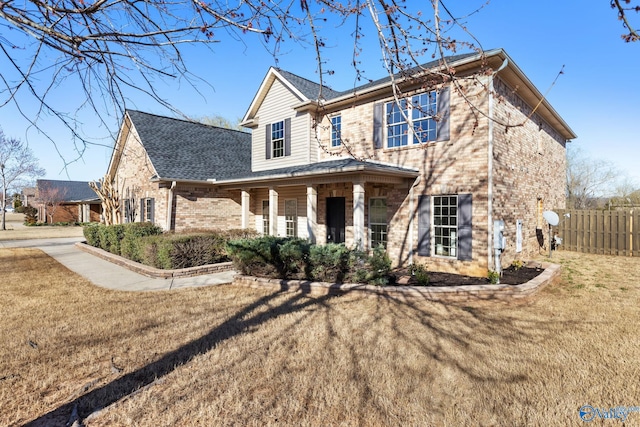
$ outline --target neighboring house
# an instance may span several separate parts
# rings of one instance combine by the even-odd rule
[[[172,120],[128,111],[109,170],[112,177],[140,172],[147,193],[154,192],[162,217],[144,216],[162,225],[172,216],[168,206],[174,206],[176,219],[164,228],[239,226],[253,228],[265,234],[307,238],[318,243],[339,242],[368,249],[384,244],[395,266],[415,262],[428,263],[430,269],[482,276],[495,267],[494,221],[503,220],[506,246],[501,257],[504,266],[516,258],[527,259],[539,253],[543,211],[565,207],[565,143],[577,136],[502,49],[477,54],[459,55],[448,59],[448,65],[456,69],[457,85],[442,80],[437,60],[427,65],[429,79],[394,78],[404,94],[399,102],[394,98],[391,78],[383,79],[340,93],[280,69],[269,69],[242,122],[251,130],[250,157],[241,159],[234,146],[218,144],[208,154],[211,168],[192,173],[192,163],[180,159],[184,148],[194,136],[176,132],[169,138],[162,132],[143,134],[136,121],[153,117],[151,127]],[[118,168],[119,147],[141,143],[147,150],[148,158],[135,151],[136,163]],[[232,161],[238,169],[229,174],[215,165]],[[484,72],[468,80],[464,79],[480,69]],[[188,189],[184,202],[177,193]],[[158,171],[159,157],[167,171]],[[232,156],[231,160],[219,161],[220,156]],[[183,203],[189,207],[177,213]]]
[[[88,182],[81,181],[46,180],[42,179],[37,181],[34,194],[28,196],[30,188],[23,190],[23,195],[28,204],[38,209],[38,221],[49,223],[64,222],[100,222],[101,206],[100,201],[95,192],[89,187]]]
[[[108,169],[107,175],[118,194],[120,201],[119,222],[154,222],[166,230],[178,230],[204,228],[241,228],[240,191],[221,189],[211,184],[214,179],[225,180],[247,176],[250,172],[251,134],[244,132],[129,110],[125,114]]]

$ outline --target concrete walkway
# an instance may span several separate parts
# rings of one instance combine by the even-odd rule
[[[143,291],[176,289],[180,288],[206,286],[231,283],[236,272],[230,271],[184,278],[166,279],[149,278],[84,252],[75,247],[75,242],[84,241],[84,237],[72,237],[70,238],[59,238],[24,240],[10,240],[0,241],[0,248],[35,248],[40,249],[66,267],[97,285],[106,288],[125,291]]]

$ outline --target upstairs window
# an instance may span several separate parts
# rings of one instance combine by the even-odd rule
[[[265,134],[265,159],[280,158],[291,155],[291,118],[284,119],[286,120],[271,123],[266,125]]]
[[[285,153],[284,134],[284,121],[280,121],[272,124],[271,127],[272,156],[273,158],[284,157]]]
[[[331,147],[337,147],[341,145],[341,117],[342,116],[338,115],[331,118]]]
[[[406,120],[408,117],[408,109],[406,100],[401,100],[399,104],[395,102],[391,102],[386,104],[387,118],[387,146],[391,148],[394,147],[407,146],[408,130],[408,124]]]
[[[386,104],[387,130],[387,148],[407,146],[411,140],[412,144],[425,143],[431,141],[435,141],[437,136],[437,124],[435,118],[437,111],[437,97],[436,90],[411,97],[409,102],[405,99],[400,100],[400,102],[393,101]]]
[[[432,92],[422,94],[412,97],[412,109],[413,135],[413,142],[414,144],[427,142],[436,140],[436,122],[434,118],[437,109],[436,96],[436,91],[430,91]]]

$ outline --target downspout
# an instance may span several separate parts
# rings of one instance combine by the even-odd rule
[[[167,212],[166,227],[166,231],[171,231],[172,209],[173,202],[174,190],[176,186],[176,181],[172,181],[171,187],[170,187],[168,195]]]
[[[494,125],[493,121],[494,109],[494,98],[493,94],[494,88],[493,79],[493,75],[491,75],[489,83],[489,100],[488,147],[488,181],[487,179],[488,201],[487,205],[488,213],[488,222],[487,226],[488,234],[488,269],[491,270],[493,262],[493,217],[492,213],[493,205],[493,137]]]
[[[416,215],[414,211],[414,189],[421,181],[421,175],[419,175],[411,186],[409,193],[409,208],[410,212],[409,223],[409,234],[408,238],[409,242],[409,264],[412,265],[413,263],[414,247],[414,219]]]
[[[487,205],[488,211],[488,221],[487,225],[488,235],[488,269],[492,269],[493,261],[493,214],[493,159],[494,141],[493,137],[494,131],[494,77],[508,65],[508,60],[505,58],[502,64],[497,70],[493,72],[489,78],[489,106],[488,117],[489,121],[488,126],[488,187],[488,201]]]

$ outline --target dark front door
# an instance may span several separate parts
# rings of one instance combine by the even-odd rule
[[[327,234],[327,242],[336,243],[345,243],[345,197],[330,197],[326,199],[327,210],[326,214]]]

